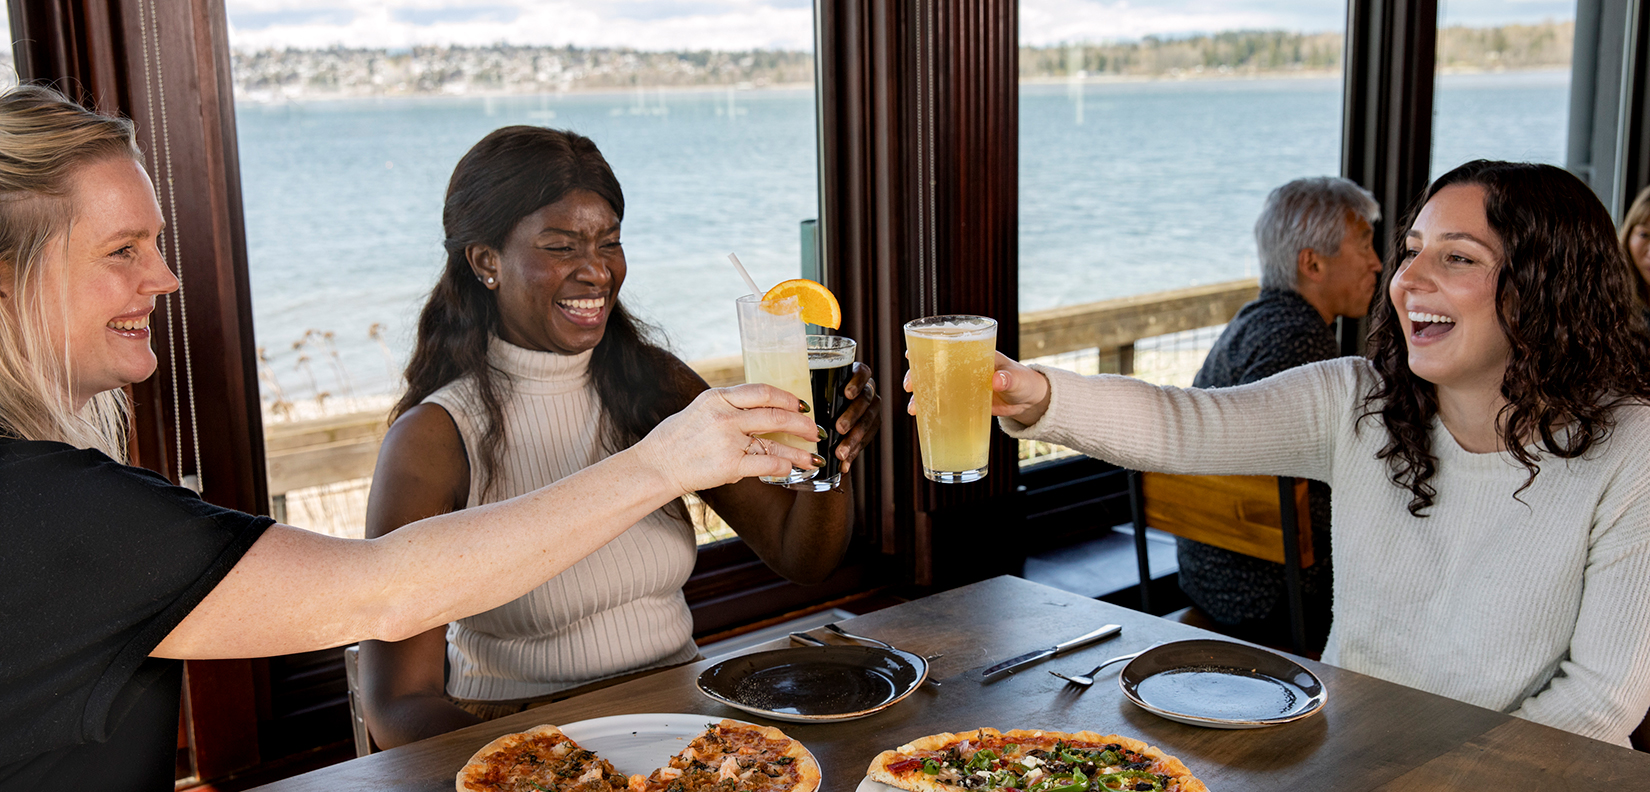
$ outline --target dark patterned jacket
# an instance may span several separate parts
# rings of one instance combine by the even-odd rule
[[[1340,356],[1334,330],[1305,298],[1292,291],[1265,288],[1257,299],[1242,307],[1213,346],[1193,383],[1196,388],[1229,387],[1251,383],[1291,368]],[[1270,618],[1287,622],[1288,608],[1282,565],[1257,559],[1185,539],[1177,539],[1180,586],[1198,607],[1219,622],[1236,625]],[[1330,542],[1330,493],[1328,485],[1315,481],[1308,484],[1315,563],[1303,572],[1303,599],[1306,604],[1309,646],[1321,646],[1327,636],[1331,595]]]

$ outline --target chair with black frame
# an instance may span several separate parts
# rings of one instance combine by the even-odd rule
[[[1299,654],[1306,654],[1307,646],[1301,570],[1314,563],[1306,480],[1287,477],[1255,476],[1196,476],[1130,471],[1130,493],[1142,609],[1151,613],[1149,557],[1144,526],[1248,556],[1283,564],[1290,618],[1292,648]],[[1205,617],[1199,625],[1219,632],[1221,625]]]

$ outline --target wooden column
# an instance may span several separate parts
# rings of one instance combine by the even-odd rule
[[[182,292],[162,299],[153,318],[153,342],[159,362],[157,375],[132,387],[135,417],[133,461],[178,481],[196,475],[209,502],[253,513],[268,512],[257,387],[224,6],[220,0],[9,0],[20,79],[49,83],[100,111],[132,117],[167,225],[162,250],[181,278]],[[258,757],[252,670],[248,660],[188,664],[185,700],[197,776],[210,779],[257,763]]]
[[[1375,225],[1375,248],[1384,258],[1391,249],[1393,236],[1407,212],[1429,183],[1431,132],[1436,56],[1437,0],[1350,0],[1345,42],[1342,175],[1372,191],[1381,207],[1382,219]],[[1361,354],[1365,334],[1364,321],[1341,318],[1337,327],[1343,354]]]
[[[883,552],[899,557],[911,579],[920,584],[949,584],[948,560],[976,540],[975,531],[1017,516],[1012,506],[1018,475],[1014,442],[994,432],[989,476],[969,485],[933,485],[921,477],[914,421],[905,413],[903,322],[937,312],[979,314],[999,319],[998,350],[1018,355],[1017,222],[1017,5],[1009,0],[820,0],[822,195],[821,249],[831,286],[844,300],[845,332],[857,338],[884,391],[883,441],[859,469],[856,485],[864,516],[875,526]],[[987,558],[957,572],[969,578],[993,572]]]
[[[1619,164],[1613,199],[1618,220],[1625,215],[1639,191],[1650,185],[1650,0],[1633,0],[1630,7],[1626,34],[1621,102],[1622,114],[1620,127]]]

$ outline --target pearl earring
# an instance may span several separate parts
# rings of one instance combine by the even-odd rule
[[[486,279],[486,284],[491,285],[496,282],[494,277],[490,276]]]

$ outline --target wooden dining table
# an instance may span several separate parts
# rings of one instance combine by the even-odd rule
[[[714,660],[682,666],[525,712],[260,787],[267,792],[336,792],[340,790],[453,791],[456,772],[476,750],[496,737],[543,723],[566,724],[606,716],[646,713],[689,713],[778,725],[809,748],[823,767],[822,792],[852,792],[875,754],[927,734],[983,727],[1089,731],[1135,737],[1178,757],[1215,792],[1298,790],[1421,790],[1650,789],[1650,755],[1314,661],[1296,658],[1324,682],[1328,699],[1319,713],[1291,723],[1252,730],[1224,730],[1185,725],[1153,715],[1127,700],[1116,682],[1115,665],[1089,689],[1067,684],[1046,671],[1084,672],[1104,659],[1174,640],[1218,637],[1212,633],[1006,575],[898,605],[843,622],[846,629],[934,659],[929,672],[941,685],[924,685],[905,699],[863,719],[825,723],[774,723],[718,703],[699,692],[694,681]],[[980,672],[999,661],[1085,633],[1108,622],[1123,625],[1121,635],[1041,662],[988,683]],[[750,651],[787,646],[776,642]]]

